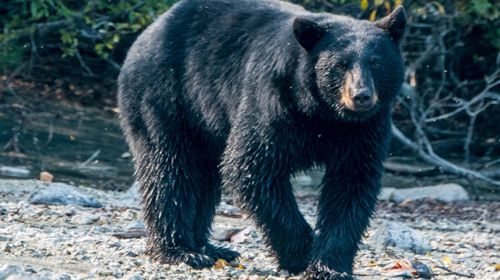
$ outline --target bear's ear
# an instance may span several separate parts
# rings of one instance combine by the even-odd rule
[[[299,17],[294,20],[293,24],[293,28],[294,34],[297,40],[300,44],[305,50],[310,51],[316,44],[324,35],[326,33],[326,29],[314,21],[309,19]]]
[[[404,32],[406,24],[406,14],[403,6],[398,6],[392,13],[387,16],[376,21],[375,24],[378,27],[388,32],[391,37],[395,42],[399,42]]]

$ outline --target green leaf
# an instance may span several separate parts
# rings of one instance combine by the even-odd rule
[[[472,3],[474,12],[475,10],[478,14],[482,15],[486,14],[488,10],[489,9],[493,6],[492,5],[488,0],[476,0],[472,1]]]

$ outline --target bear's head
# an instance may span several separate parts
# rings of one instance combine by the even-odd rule
[[[364,21],[340,16],[322,16],[317,18],[303,17],[294,18],[293,27],[294,35],[301,47],[304,59],[300,61],[299,79],[308,96],[300,99],[306,100],[301,108],[311,114],[315,111],[333,118],[348,121],[364,121],[383,109],[389,109],[402,84],[404,71],[402,58],[399,48],[399,41],[404,31],[406,23],[406,16],[403,7],[398,7],[389,15],[375,22]]]

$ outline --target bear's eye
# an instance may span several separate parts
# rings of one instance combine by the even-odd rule
[[[374,57],[373,59],[372,57],[370,64],[371,64],[371,68],[373,69],[377,69],[381,68],[381,62],[380,58],[376,57]]]

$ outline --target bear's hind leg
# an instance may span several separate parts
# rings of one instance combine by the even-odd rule
[[[159,149],[142,154],[143,159],[137,161],[137,177],[141,187],[144,216],[148,231],[148,238],[147,245],[149,254],[156,260],[163,263],[176,264],[183,262],[195,268],[211,267],[215,262],[213,258],[203,253],[201,248],[196,242],[194,227],[199,197],[204,194],[199,193],[197,177],[199,177],[196,167],[176,151],[172,149],[173,145],[165,144]]]
[[[228,248],[217,246],[209,242],[209,238],[211,231],[211,226],[214,219],[216,207],[220,201],[221,193],[221,181],[217,166],[218,162],[219,161],[215,160],[201,163],[203,167],[207,169],[205,173],[205,183],[201,186],[204,188],[201,192],[201,196],[198,201],[197,212],[195,219],[194,232],[194,237],[198,247],[203,248],[203,252],[215,260],[219,259],[223,259],[229,262],[234,260],[239,257],[239,253]],[[214,158],[218,158],[217,154]]]
[[[167,111],[154,105],[154,99],[149,105],[145,99],[141,108],[142,126],[143,130],[139,133],[133,133],[135,125],[131,125],[129,138],[138,138],[128,142],[136,146],[132,149],[136,162],[136,176],[139,183],[142,196],[142,205],[148,233],[147,244],[147,250],[153,259],[163,263],[176,264],[183,262],[195,268],[209,267],[214,265],[215,259],[203,252],[203,247],[197,243],[198,233],[195,229],[195,224],[199,223],[199,205],[201,198],[206,196],[204,186],[207,176],[204,164],[205,146],[201,146],[196,135],[188,127],[181,117],[173,111]],[[125,120],[124,126],[128,127]]]

